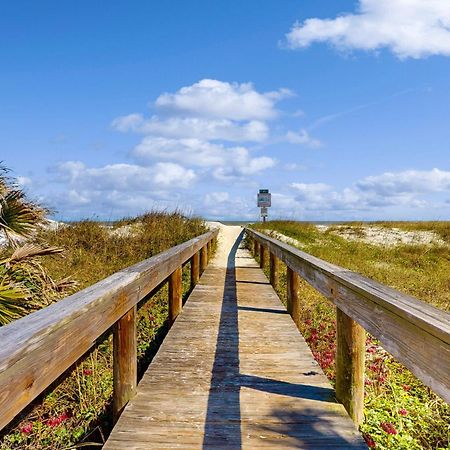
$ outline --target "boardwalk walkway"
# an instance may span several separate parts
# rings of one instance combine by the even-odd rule
[[[227,232],[220,237],[217,255],[202,276],[139,385],[136,397],[129,403],[105,445],[104,449],[145,449],[190,448],[221,449],[297,448],[318,449],[324,448],[357,449],[367,448],[342,406],[334,402],[333,390],[312,356],[306,344],[267,279],[250,254],[239,246],[242,235],[239,227],[227,227]]]

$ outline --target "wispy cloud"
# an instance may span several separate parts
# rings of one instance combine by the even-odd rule
[[[393,99],[399,97],[420,91],[422,89],[405,89],[398,92],[378,100],[361,104],[351,108],[338,112],[326,115],[318,119],[306,128],[310,131],[317,129],[324,125],[328,123],[359,111],[373,107],[388,102]]]

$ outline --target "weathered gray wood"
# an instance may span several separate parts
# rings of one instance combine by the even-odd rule
[[[153,257],[114,274],[98,283],[43,309],[0,328],[0,430],[8,423],[26,406],[95,344],[97,339],[143,298],[158,286],[178,267],[190,258],[213,237],[219,232],[215,230],[172,248]]]
[[[182,310],[182,267],[178,267],[169,277],[169,300],[168,304],[169,308],[169,326],[172,326],[176,318]]]
[[[191,261],[191,288],[195,287],[199,280],[200,272],[200,257],[198,252],[197,252],[192,256]]]
[[[278,288],[279,278],[279,261],[277,257],[272,253],[270,253],[270,281],[275,290]]]
[[[300,279],[297,273],[295,272],[288,266],[286,269],[287,271],[286,275],[287,283],[287,309],[298,329],[300,325]]]
[[[297,448],[326,449],[365,449],[364,442],[342,405],[335,402],[333,390],[267,279],[246,250],[238,250],[235,269],[218,267],[214,261],[203,274],[139,385],[137,395],[128,405],[104,446],[104,450],[119,449],[178,448],[201,449],[238,449],[251,450],[263,448],[293,449]]]
[[[200,275],[203,273],[207,266],[208,256],[207,246],[206,245],[202,247],[200,251]]]
[[[268,250],[266,246],[264,245],[260,245],[260,268],[264,269],[266,267],[268,258]]]
[[[321,293],[334,302],[337,307],[358,323],[381,342],[384,348],[388,351],[437,394],[450,403],[450,328],[450,314],[426,303],[343,268],[334,265],[306,253],[294,247],[247,228],[246,232],[254,239],[267,246],[269,250]]]
[[[260,256],[260,245],[259,241],[255,239],[254,242],[254,257],[257,258]]]
[[[337,344],[336,363],[336,397],[344,406],[355,424],[359,426],[363,422],[364,416],[364,382],[365,360],[365,346],[366,334],[363,328],[338,308],[336,309],[336,323],[337,327],[336,340]]]
[[[137,349],[136,326],[136,313],[137,307],[135,306],[120,319],[116,323],[113,328],[113,415],[114,421],[117,421],[126,404],[136,394],[137,378]]]

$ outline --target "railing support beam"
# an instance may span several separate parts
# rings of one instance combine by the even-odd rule
[[[300,316],[300,279],[299,275],[287,266],[287,309],[298,329],[299,328]]]
[[[362,423],[363,419],[364,393],[364,378],[365,340],[366,338],[364,329],[337,307],[336,311],[337,321],[336,319],[337,328],[336,333],[337,339],[336,372],[336,397],[344,406],[355,424],[358,425]]]
[[[200,251],[200,275],[203,273],[207,266],[208,260],[208,252],[206,244]]]
[[[137,378],[137,350],[136,327],[136,305],[120,318],[113,327],[113,420],[116,422],[127,403],[136,394]]]
[[[264,269],[264,266],[265,268],[267,262],[268,250],[266,246],[262,244],[260,244],[260,268]]]
[[[272,285],[275,290],[278,288],[279,280],[279,259],[272,253],[270,253],[270,281]]]
[[[172,325],[182,309],[182,267],[179,267],[170,275],[169,280],[169,326],[173,326]]]
[[[199,279],[200,271],[200,256],[198,252],[196,252],[192,257],[190,263],[191,261],[191,288],[195,288],[193,287],[198,283]]]
[[[254,243],[254,256],[256,259],[259,255],[260,251],[260,245],[259,243],[255,238]]]

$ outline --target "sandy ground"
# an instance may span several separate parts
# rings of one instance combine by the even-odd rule
[[[366,226],[356,227],[354,230],[350,227],[343,225],[332,233],[351,241],[360,241],[374,245],[385,246],[389,247],[399,245],[435,245],[444,246],[447,244],[437,234],[431,231],[408,231],[393,227],[388,228],[373,226]],[[330,226],[325,225],[317,225],[318,230],[325,232]]]
[[[218,222],[207,222],[207,224],[211,229],[215,228],[219,228],[218,245],[215,256],[211,263],[211,265],[218,267],[222,267],[226,268],[228,263],[228,257],[231,249],[235,243],[239,235],[242,231],[242,226],[224,225]]]
[[[272,230],[268,233],[271,237],[272,237],[283,242],[296,247],[301,248],[306,247],[303,243],[298,240],[285,235],[279,232]]]
[[[436,233],[429,231],[407,231],[396,228],[386,228],[374,226],[368,226],[358,227],[353,230],[345,225],[340,229],[335,230],[331,232],[350,241],[359,241],[374,245],[389,247],[400,245],[430,245],[447,246],[446,242],[441,239]],[[302,242],[276,231],[269,231],[269,235],[281,241],[299,248],[305,247]],[[330,227],[327,225],[316,225],[319,231],[324,232]]]

